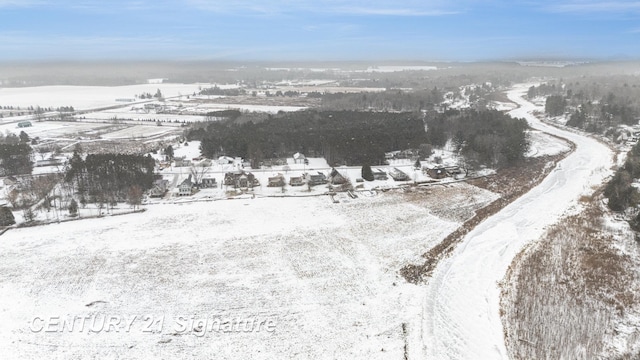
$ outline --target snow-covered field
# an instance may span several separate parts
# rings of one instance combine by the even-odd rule
[[[545,125],[530,114],[541,109],[523,99],[529,85],[521,85],[508,93],[510,99],[522,106],[510,113],[513,117],[526,118],[533,128],[567,138],[576,144],[576,150],[559,164],[557,168],[541,184],[482,223],[467,235],[451,256],[438,265],[427,287],[426,299],[423,310],[424,330],[423,336],[425,357],[435,359],[500,359],[507,358],[502,324],[499,311],[500,288],[499,284],[514,256],[528,243],[540,238],[546,227],[553,224],[561,217],[574,209],[580,196],[592,193],[592,186],[599,185],[610,172],[609,167],[612,162],[612,152],[604,145],[593,139]]]
[[[28,134],[30,138],[39,137],[43,139],[52,139],[64,137],[71,138],[85,134],[96,134],[113,128],[113,124],[97,123],[69,122],[52,121],[44,121],[40,122],[33,122],[31,127],[20,128],[14,123],[4,124],[0,125],[0,131],[4,133],[9,132],[17,134],[23,131]]]
[[[32,122],[32,126],[23,128],[19,128],[13,123],[0,125],[0,131],[4,133],[8,132],[17,134],[23,131],[28,134],[30,138],[34,138],[38,137],[42,140],[52,140],[57,141],[83,139],[125,140],[142,139],[156,139],[160,137],[180,134],[181,130],[179,127],[169,126],[120,124],[96,122],[41,121],[37,122]]]
[[[551,155],[556,155],[570,150],[570,145],[566,141],[537,130],[529,131],[530,148],[526,156],[531,157],[539,157]]]
[[[430,188],[419,193],[388,192],[351,199],[345,196],[337,205],[326,196],[307,198],[262,198],[148,206],[146,213],[86,220],[62,224],[12,230],[1,236],[0,251],[0,346],[6,359],[45,357],[51,359],[88,358],[178,358],[187,354],[198,357],[272,359],[281,358],[322,359],[394,359],[419,352],[423,288],[406,283],[397,273],[401,266],[418,261],[421,255],[455,228],[476,209],[497,197],[493,193],[460,183]],[[59,321],[70,321],[79,316],[74,330],[63,329]],[[253,320],[264,325],[238,328],[229,325]]]
[[[190,95],[202,88],[214,86],[210,84],[176,84],[147,84],[109,87],[105,86],[50,86],[15,88],[0,88],[0,106],[29,107],[49,107],[56,108],[62,106],[72,106],[77,110],[89,109],[117,105],[126,105],[126,103],[116,101],[116,99],[135,99],[135,96],[145,93],[155,94],[159,88],[164,97],[172,97],[182,95]]]
[[[146,121],[153,122],[157,121],[164,122],[177,122],[181,123],[201,122],[205,120],[204,116],[200,115],[167,114],[148,113],[131,111],[126,108],[122,109],[117,109],[98,112],[93,112],[81,115],[79,118],[94,120],[123,120]]]

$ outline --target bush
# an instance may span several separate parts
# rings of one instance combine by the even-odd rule
[[[13,214],[9,208],[2,206],[4,207],[0,207],[0,226],[9,226],[15,224],[15,219],[13,215]]]
[[[362,172],[361,174],[363,179],[364,179],[367,181],[372,181],[374,180],[374,176],[372,172],[371,166],[368,164],[366,164],[362,166]]]
[[[68,207],[69,215],[73,217],[77,216],[78,214],[78,204],[75,199],[72,199]]]

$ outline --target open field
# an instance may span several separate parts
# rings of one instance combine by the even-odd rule
[[[70,121],[41,121],[37,122],[32,122],[32,126],[24,128],[19,128],[14,124],[8,124],[0,125],[0,131],[16,133],[23,131],[28,134],[30,138],[34,138],[38,137],[42,140],[52,140],[56,141],[84,139],[84,140],[97,139],[123,139],[127,140],[143,138],[158,137],[159,135],[176,134],[181,132],[180,127],[165,126],[124,124],[116,123],[92,122]]]
[[[148,84],[124,86],[49,86],[14,88],[0,88],[0,106],[10,106],[26,108],[30,106],[46,108],[50,107],[55,108],[62,106],[72,106],[77,110],[89,109],[119,105],[127,105],[115,99],[135,99],[136,95],[146,93],[155,94],[158,88],[166,98],[182,95],[191,95],[203,87],[214,86],[210,84],[177,84],[163,83],[161,84]]]
[[[389,359],[420,351],[422,289],[399,278],[398,268],[415,261],[476,210],[496,198],[493,193],[461,183],[419,192],[393,192],[332,203],[328,197],[272,199],[245,199],[175,205],[150,205],[145,213],[13,230],[3,235],[0,244],[0,292],[11,295],[0,300],[0,346],[10,358],[119,358],[178,357],[186,351],[195,356],[237,358],[238,354],[257,359],[294,358]],[[89,331],[34,332],[33,318],[88,316],[138,317],[129,331]],[[203,331],[179,327],[180,317],[258,318],[272,321],[276,331],[245,332]],[[161,327],[154,323],[153,332],[147,334],[142,315],[165,320]]]

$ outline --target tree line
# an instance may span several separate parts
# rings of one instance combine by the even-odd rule
[[[374,109],[380,111],[397,111],[408,112],[426,110],[431,110],[436,105],[440,104],[444,99],[444,92],[435,86],[433,89],[427,90],[412,91],[396,90],[388,90],[383,92],[341,93],[309,94],[310,97],[320,97],[322,100],[321,108],[336,110],[354,110],[364,111]]]

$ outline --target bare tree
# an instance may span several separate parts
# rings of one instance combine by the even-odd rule
[[[200,185],[201,182],[205,175],[209,173],[210,169],[210,167],[203,165],[197,165],[193,164],[190,169],[190,173],[192,176],[193,181],[196,186]]]
[[[6,196],[6,200],[11,204],[14,209],[18,209],[20,202],[19,204],[20,192],[16,189],[12,189],[12,190],[8,192]]]
[[[129,188],[127,196],[128,198],[128,203],[133,206],[134,211],[141,205],[143,196],[143,190],[140,186],[136,185],[134,185]]]

